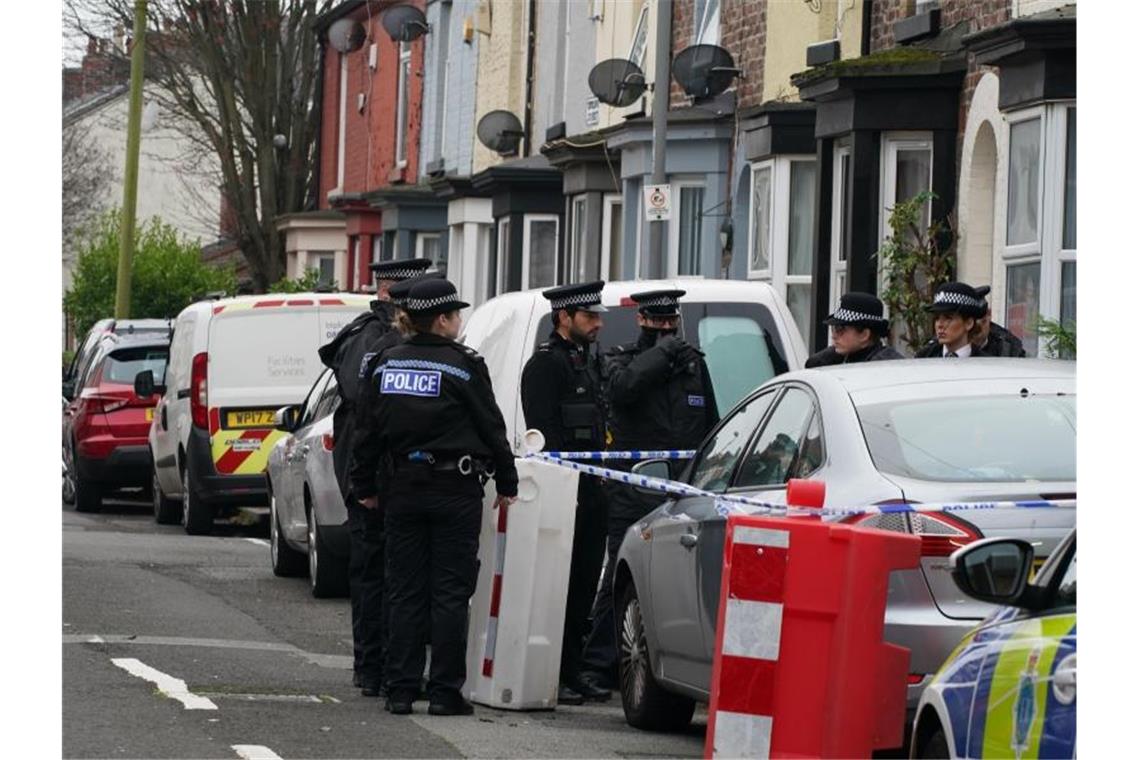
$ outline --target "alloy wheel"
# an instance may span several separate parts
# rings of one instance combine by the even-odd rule
[[[620,678],[621,688],[628,704],[632,706],[640,705],[644,697],[649,666],[644,628],[638,600],[634,598],[626,605],[622,621],[620,661]]]
[[[311,510],[308,515],[308,560],[311,584],[315,586],[318,576],[318,555],[316,543],[317,539],[317,532],[315,516]]]
[[[276,499],[274,495],[270,495],[270,545],[272,566],[276,568],[278,564],[278,554],[279,550],[278,541],[278,520]]]

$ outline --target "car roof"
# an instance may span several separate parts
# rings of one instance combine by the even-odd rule
[[[637,292],[671,289],[685,290],[685,295],[680,299],[683,305],[686,301],[705,302],[723,302],[760,301],[775,297],[775,291],[769,283],[755,281],[711,279],[702,277],[680,277],[672,279],[611,281],[606,283],[602,292],[602,303],[608,306],[618,306],[623,298]],[[542,293],[547,287],[504,293],[490,300],[501,303],[532,303],[536,300],[543,301]]]
[[[152,346],[157,347],[165,347],[170,345],[170,333],[156,332],[145,332],[132,334],[126,333],[121,334],[109,333],[103,336],[99,345],[105,353],[124,348]]]
[[[170,329],[173,320],[158,318],[146,318],[142,319],[133,319],[111,320],[110,329],[117,334],[129,334],[134,331],[157,332],[166,329]]]
[[[955,361],[931,359],[912,359],[865,362],[797,371],[780,376],[778,380],[809,379],[819,373],[824,373],[851,392],[905,385],[947,381],[970,382],[982,382],[1006,379],[1075,379],[1076,362],[1063,360],[1015,358],[992,358],[986,357]]]

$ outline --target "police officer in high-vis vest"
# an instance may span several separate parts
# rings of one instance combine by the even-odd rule
[[[426,659],[422,638],[430,617],[431,668],[428,685],[430,715],[470,715],[474,710],[459,692],[466,679],[468,604],[478,576],[477,552],[481,523],[484,478],[493,474],[498,496],[493,507],[503,509],[516,497],[518,478],[504,420],[494,398],[488,369],[477,353],[456,341],[461,327],[460,309],[467,307],[448,280],[432,279],[415,284],[404,301],[412,332],[405,341],[380,353],[371,378],[368,397],[362,397],[351,474],[353,489],[364,508],[384,510],[390,613],[386,708],[393,714],[411,714]]]
[[[552,330],[548,339],[540,344],[524,368],[521,383],[521,399],[527,427],[537,429],[543,434],[547,451],[598,451],[605,448],[605,411],[600,362],[597,353],[590,350],[603,326],[601,295],[603,280],[589,283],[566,285],[546,290],[542,294],[550,301]],[[586,699],[607,700],[611,692],[580,680],[580,657],[605,552],[607,514],[600,480],[582,473],[579,478],[560,668],[559,704],[580,704]]]
[[[377,511],[364,509],[352,494],[348,474],[351,444],[354,434],[360,369],[373,346],[392,334],[396,310],[390,298],[391,289],[423,273],[432,264],[427,258],[373,264],[371,268],[376,279],[377,298],[370,303],[370,309],[344,327],[333,340],[318,349],[323,363],[335,372],[340,403],[333,415],[334,448],[333,453],[334,472],[347,508],[349,533],[349,586],[351,606],[354,659],[353,685],[361,688],[364,696],[378,696],[382,687],[387,631],[384,596],[384,543],[382,517]]]
[[[679,300],[684,294],[684,290],[660,290],[632,294],[631,299],[637,304],[640,335],[636,342],[614,347],[605,357],[612,448],[618,450],[669,449],[694,450],[719,420],[713,386],[703,353],[677,335],[681,321]],[[612,583],[616,555],[627,529],[662,502],[660,498],[637,493],[633,488],[610,480],[606,485],[608,510],[607,569],[593,609],[594,621],[583,659],[584,679],[600,687],[616,687],[618,657]]]

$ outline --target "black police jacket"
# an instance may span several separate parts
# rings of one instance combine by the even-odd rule
[[[833,346],[829,346],[809,357],[805,364],[805,368],[813,368],[853,363],[900,359],[905,358],[892,347],[877,342],[865,348],[845,356],[838,353]]]
[[[361,499],[377,494],[376,475],[385,459],[398,460],[413,452],[428,452],[439,461],[468,455],[488,461],[494,468],[497,493],[506,496],[516,496],[518,478],[502,415],[494,398],[490,376],[483,359],[474,350],[444,337],[420,333],[382,351],[375,359],[376,364],[359,402],[350,474],[354,494]]]
[[[521,382],[521,400],[527,427],[539,429],[545,438],[547,450],[596,451],[605,448],[605,411],[600,361],[584,347],[564,338],[555,331],[548,340],[540,345],[524,367]]]
[[[614,347],[606,356],[605,363],[611,427],[614,439],[612,446],[618,450],[639,449],[694,449],[719,419],[712,381],[702,354],[684,341],[674,336],[658,339],[652,346],[644,333],[638,342]]]
[[[333,415],[334,448],[333,453],[334,473],[343,497],[349,498],[350,480],[348,476],[352,441],[354,436],[356,405],[359,394],[359,380],[369,356],[376,351],[375,345],[388,335],[399,336],[392,328],[395,312],[391,302],[376,300],[370,303],[370,310],[359,316],[343,328],[333,339],[318,350],[322,362],[334,371],[337,379],[337,390],[341,400]]]
[[[1027,354],[1020,339],[1005,328],[991,321],[987,343],[976,350],[981,356],[998,357],[1010,357],[1025,358]]]
[[[944,357],[943,346],[936,340],[932,338],[929,342],[915,352],[915,358],[940,358]],[[970,358],[981,356],[977,346],[972,346]]]

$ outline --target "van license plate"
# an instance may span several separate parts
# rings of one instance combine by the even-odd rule
[[[145,420],[148,422],[153,421],[155,415],[155,411],[153,407],[149,407],[151,408],[146,408],[145,413]]]
[[[238,411],[227,411],[226,416],[226,428],[243,428],[272,427],[276,413],[272,410],[240,410]]]

